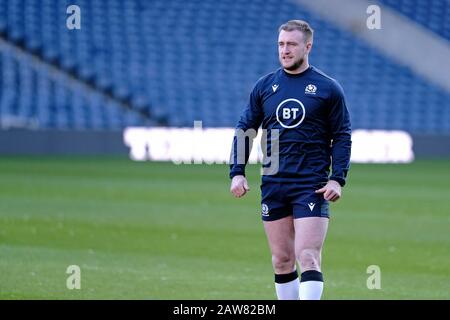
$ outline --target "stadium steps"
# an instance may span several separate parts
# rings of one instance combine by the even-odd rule
[[[35,65],[46,68],[50,71],[48,74],[53,75],[57,74],[59,78],[65,79],[64,83],[70,86],[82,86],[88,92],[93,92],[101,95],[109,102],[106,107],[112,103],[124,109],[137,114],[141,119],[142,125],[166,125],[168,120],[166,115],[158,115],[152,114],[150,105],[142,99],[132,97],[127,89],[122,87],[114,91],[111,85],[101,86],[93,80],[92,75],[89,71],[82,69],[78,69],[71,63],[57,57],[56,53],[48,52],[45,53],[39,46],[27,45],[25,39],[20,36],[13,37],[3,30],[0,30],[0,50],[7,50],[14,53],[15,56],[26,56],[31,59]]]

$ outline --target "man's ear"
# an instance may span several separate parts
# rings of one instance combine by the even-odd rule
[[[311,41],[308,41],[306,45],[307,52],[309,53],[311,51],[312,47],[312,45],[313,45]]]

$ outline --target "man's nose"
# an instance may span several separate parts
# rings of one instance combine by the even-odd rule
[[[283,54],[289,54],[290,52],[289,48],[287,47],[289,46],[282,46],[281,51]]]

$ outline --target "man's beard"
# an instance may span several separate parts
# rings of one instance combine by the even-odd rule
[[[283,68],[289,71],[293,71],[296,70],[303,64],[304,60],[304,58],[302,57],[300,58],[290,66],[289,67],[285,67]]]

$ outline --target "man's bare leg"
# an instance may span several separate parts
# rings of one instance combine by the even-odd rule
[[[301,300],[319,300],[321,297],[323,289],[323,279],[321,271],[321,253],[327,232],[329,219],[320,217],[307,217],[307,218],[294,219],[295,237],[295,252],[296,258],[299,263],[301,271],[302,272],[299,292]]]
[[[295,233],[293,217],[288,215],[287,217],[273,221],[264,221],[264,226],[272,256],[272,263],[275,276],[275,284],[278,300],[297,300],[299,295],[299,281],[296,269],[295,244]]]

